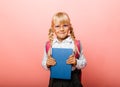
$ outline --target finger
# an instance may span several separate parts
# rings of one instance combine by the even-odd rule
[[[54,60],[53,65],[56,65],[56,62]]]
[[[67,60],[66,62],[67,64],[71,64],[72,60]]]
[[[52,65],[53,67],[56,63],[57,62],[53,61],[49,63]]]
[[[66,62],[69,62],[73,60],[72,57],[69,57]]]
[[[73,59],[74,58],[70,57],[66,60],[68,61]]]
[[[74,57],[74,54],[73,54],[68,57]]]
[[[56,61],[52,59],[49,59],[48,63],[51,65],[55,65],[56,63]]]
[[[48,58],[55,61],[56,60],[52,57],[50,57]]]
[[[52,63],[56,61],[52,59],[51,59],[47,60]]]
[[[65,62],[68,64],[75,64],[76,60],[74,59],[70,59]]]
[[[51,65],[52,65],[52,62],[50,61],[46,64]]]
[[[51,56],[52,55],[48,56],[48,59],[51,59],[56,60]]]

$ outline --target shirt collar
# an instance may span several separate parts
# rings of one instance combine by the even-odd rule
[[[70,36],[68,37],[64,40],[63,39],[62,43],[72,43],[72,41],[73,41],[71,37]],[[59,43],[60,42],[56,37],[53,41],[53,45],[55,43]]]

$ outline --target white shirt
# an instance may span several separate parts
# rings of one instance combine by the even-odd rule
[[[56,38],[54,39],[52,44],[52,48],[69,48],[73,49],[74,52],[75,49],[74,42],[71,37],[69,37],[67,38],[61,42]],[[83,54],[82,46],[80,44],[80,48],[81,50],[79,58],[76,58],[77,62],[77,65],[73,67],[72,66],[72,71],[74,71],[77,67],[77,69],[81,69],[85,67],[87,63],[85,58]],[[47,56],[46,49],[45,51],[46,47],[44,50],[44,54],[42,62],[43,69],[44,68],[48,70],[50,69],[46,66]],[[52,53],[52,50],[51,51]]]

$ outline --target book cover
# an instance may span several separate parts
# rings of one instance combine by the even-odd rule
[[[66,61],[73,52],[73,50],[72,49],[62,48],[52,48],[52,56],[56,61],[56,65],[51,67],[50,70],[50,76],[51,78],[64,79],[71,79],[71,65],[70,64],[66,64]]]

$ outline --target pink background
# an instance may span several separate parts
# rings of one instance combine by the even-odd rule
[[[44,43],[48,40],[48,36],[47,36],[51,21],[53,14],[59,11],[64,11],[68,13],[71,19],[72,24],[74,28],[75,36],[76,34],[77,39],[80,39],[83,46],[84,53],[88,62],[87,67],[83,71],[82,80],[84,87],[120,87],[120,49],[120,0],[0,0],[0,87],[47,87],[49,79],[49,71],[44,70],[41,65],[42,58],[43,54]]]

